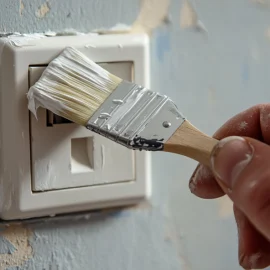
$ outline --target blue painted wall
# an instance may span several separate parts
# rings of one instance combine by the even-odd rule
[[[117,212],[113,214],[98,214],[84,218],[73,217],[62,220],[32,223],[28,225],[34,233],[29,237],[33,252],[23,265],[2,268],[12,270],[61,270],[166,270],[238,270],[237,249],[237,231],[232,215],[222,216],[219,201],[204,201],[193,196],[188,189],[188,181],[196,163],[185,158],[169,154],[154,153],[153,158],[153,196],[149,205]],[[212,0],[196,1],[195,6],[199,18],[207,28],[207,32],[203,32],[180,28],[180,12],[182,1],[172,0],[170,10],[171,23],[155,29],[152,35],[152,65],[151,78],[152,88],[171,96],[178,104],[184,114],[200,129],[211,134],[229,117],[254,104],[270,100],[270,78],[269,74],[270,62],[270,37],[266,34],[270,26],[270,7],[268,1],[259,1],[227,0],[216,1]],[[22,0],[24,7],[20,9],[20,0],[0,0],[0,31],[32,32],[72,28],[82,31],[89,31],[96,28],[113,26],[117,23],[131,24],[136,18],[140,10],[140,0],[49,0],[49,12],[42,18],[37,18],[35,12],[44,1],[38,0]],[[0,237],[0,253],[15,253],[13,245]]]

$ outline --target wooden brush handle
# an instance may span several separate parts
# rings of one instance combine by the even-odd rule
[[[189,122],[185,121],[175,132],[168,141],[164,144],[164,151],[179,154],[193,159],[206,166],[210,166],[210,156],[213,149],[216,144],[219,141],[206,135],[196,128]]]
[[[168,141],[164,144],[164,151],[179,154],[193,159],[204,165],[210,167],[210,156],[212,151],[214,147],[218,142],[218,140],[208,136],[196,128],[189,122],[185,121],[175,132]],[[228,189],[219,179],[216,179],[219,185],[227,195]]]

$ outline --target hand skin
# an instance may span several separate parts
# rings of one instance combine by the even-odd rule
[[[233,201],[234,209],[234,214],[238,229],[239,251],[238,249],[239,264],[245,269],[263,269],[270,265],[270,145],[270,104],[261,104],[250,108],[243,112],[235,116],[224,124],[213,136],[220,141],[213,151],[211,157],[211,169],[199,164],[193,174],[189,183],[189,187],[192,193],[197,196],[204,199],[214,199],[226,195]],[[222,182],[225,187],[225,193],[217,182]]]

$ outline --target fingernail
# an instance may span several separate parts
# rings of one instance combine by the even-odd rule
[[[198,173],[198,170],[199,172],[202,165],[198,165],[192,175],[189,181],[189,188],[192,194],[193,193],[194,193],[196,189],[197,177],[196,177]]]
[[[209,168],[202,165],[198,165],[198,166],[194,172],[191,178],[190,177],[189,186],[190,190],[193,194],[195,192],[199,183],[203,181],[207,178],[211,176],[211,170]]]
[[[232,189],[235,182],[237,178],[251,160],[253,155],[253,147],[243,138],[235,136],[231,136],[233,137],[228,137],[220,141],[215,148],[212,153],[211,158],[211,163],[212,169],[216,177],[226,185],[230,189]]]

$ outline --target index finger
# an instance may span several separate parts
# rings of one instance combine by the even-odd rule
[[[227,121],[224,125],[217,130],[213,137],[220,140],[226,137],[233,136],[241,136],[250,137],[259,140],[263,141],[268,144],[270,143],[270,104],[259,104],[248,109],[236,115],[232,118]],[[225,194],[217,183],[210,169],[209,168],[199,164],[195,170],[191,178],[189,183],[189,187],[192,193],[197,196],[206,199],[211,199],[220,197]]]

